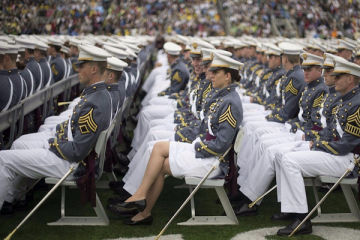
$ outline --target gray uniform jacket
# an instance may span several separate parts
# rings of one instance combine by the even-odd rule
[[[359,154],[360,152],[360,111],[360,92],[359,87],[356,87],[341,97],[340,103],[337,108],[335,116],[333,118],[333,126],[332,130],[335,138],[331,141],[315,141],[311,150],[322,151],[335,155],[345,155],[351,152],[355,154]],[[358,165],[351,174],[357,176],[358,170]]]
[[[319,109],[317,112],[316,117],[317,121],[311,130],[305,131],[305,140],[307,141],[314,140],[319,141],[320,139],[329,141],[333,139],[333,134],[332,127],[328,128],[332,123],[332,118],[336,113],[337,107],[342,96],[335,90],[335,86],[329,88],[329,94],[324,95],[326,96],[324,100],[321,104]]]
[[[14,106],[11,106],[12,99],[13,93],[13,85],[11,80],[10,80],[8,76],[0,74],[0,81],[1,85],[0,92],[0,112],[3,111],[5,111]]]
[[[53,73],[52,73],[50,65],[46,60],[47,59],[43,58],[39,60],[40,68],[41,66],[44,78],[43,87],[47,87],[54,83],[53,77]]]
[[[316,80],[311,82],[307,85],[302,93],[302,97],[300,98],[299,105],[300,111],[298,117],[294,119],[288,120],[291,124],[291,132],[295,132],[299,129],[303,131],[312,129],[314,125],[320,123],[317,117],[317,113],[322,102],[329,90],[327,86],[326,86],[322,77]]]
[[[34,86],[34,93],[42,89],[44,85],[43,85],[45,81],[44,76],[42,69],[40,65],[35,59],[34,57],[31,57],[25,60],[26,67],[25,68],[25,69],[29,69],[32,74],[34,81],[35,85]]]
[[[78,69],[76,64],[74,63],[77,62],[78,58],[78,56],[74,56],[70,57],[70,58],[72,69],[72,74],[76,74],[78,73]]]
[[[13,84],[13,95],[12,99],[11,106],[13,106],[17,105],[20,101],[26,97],[26,85],[25,81],[20,75],[17,68],[15,68],[8,71],[7,72],[7,76],[9,77]]]
[[[233,84],[216,92],[217,96],[211,104],[211,108],[207,116],[203,120],[199,129],[199,136],[202,141],[195,143],[196,158],[220,157],[230,147],[233,142],[240,124],[242,122],[243,116],[242,104],[239,96],[235,89],[239,85]],[[228,172],[229,161],[224,161],[220,163],[220,167],[224,174],[225,177]],[[210,125],[211,131],[208,128]]]
[[[186,66],[179,58],[178,59],[174,61],[171,65],[170,82],[171,80],[170,86],[164,91],[160,93],[159,92],[159,96],[169,95],[173,93],[177,93],[185,89],[185,87],[188,82],[190,75],[189,69]]]
[[[57,82],[65,78],[66,76],[67,65],[65,60],[62,58],[61,58],[60,54],[57,54],[55,58],[52,58],[51,64],[51,69],[53,73],[53,77],[55,82]]]
[[[281,78],[286,75],[286,71],[283,69],[281,65],[273,69],[271,74],[265,84],[265,98],[262,102],[262,104],[266,106],[266,108],[268,108],[272,109],[275,107],[276,99],[276,87]]]
[[[283,85],[281,87],[281,101],[278,103],[277,108],[274,109],[271,114],[267,117],[269,121],[281,122],[283,123],[288,120],[296,117],[298,113],[299,109],[299,100],[306,84],[304,80],[304,74],[302,70],[298,64],[292,68],[286,73],[286,78]]]
[[[104,82],[100,82],[86,87],[80,97],[81,98],[78,104],[73,108],[73,113],[70,117],[70,119],[56,126],[57,133],[55,134],[55,138],[49,138],[50,150],[60,158],[73,162],[79,162],[83,160],[93,148],[101,132],[108,128],[111,118],[111,98],[106,85]]]
[[[118,84],[116,83],[112,83],[114,84],[107,84],[107,88],[111,96],[112,102],[112,119],[115,117],[120,107],[121,109],[123,102],[122,100],[121,102],[121,98],[122,98],[118,89]]]
[[[36,85],[35,80],[33,75],[29,69],[25,67],[24,69],[19,72],[20,76],[25,80],[26,88],[26,95],[27,97],[32,95],[35,91],[36,90],[35,87]]]

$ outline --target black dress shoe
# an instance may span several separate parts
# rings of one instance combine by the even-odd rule
[[[287,236],[291,234],[295,228],[299,225],[301,221],[298,219],[296,219],[296,220],[286,227],[282,229],[278,230],[277,235],[282,236]],[[307,234],[311,234],[312,232],[312,226],[311,221],[305,221],[300,227],[294,234],[294,235]]]
[[[271,218],[271,220],[275,221],[284,220],[291,220],[295,219],[295,217],[293,213],[284,213],[280,212],[282,213],[277,213],[272,215]]]
[[[115,204],[120,203],[125,201],[132,196],[131,194],[127,193],[127,194],[115,197],[112,197],[108,199],[108,203],[113,204]]]
[[[119,207],[115,204],[109,204],[107,207],[107,208],[110,212],[115,214],[119,216],[126,217],[132,217],[138,214],[140,212],[136,209],[132,209],[130,210]]]
[[[113,189],[114,193],[121,195],[127,195],[128,192],[122,187],[117,187],[119,188],[115,188]]]
[[[249,208],[249,204],[242,202],[233,208],[236,216],[251,216],[256,215],[258,214],[258,210],[257,205],[255,205],[251,208]]]
[[[136,209],[141,212],[142,211],[146,208],[146,199],[143,199],[141,200],[129,202],[125,202],[117,203],[116,206],[120,208],[127,209],[127,210]]]
[[[109,187],[112,189],[119,188],[117,187],[122,187],[124,186],[124,182],[120,181],[110,181],[109,183]]]
[[[26,193],[26,200],[29,201],[33,201],[33,195],[34,191],[35,190],[31,189]]]
[[[27,210],[28,208],[27,200],[25,199],[26,200],[22,200],[16,201],[15,199],[13,206],[14,210],[18,210],[20,211]]]
[[[153,217],[151,216],[149,216],[141,220],[137,221],[133,221],[130,219],[126,219],[122,222],[124,222],[124,224],[133,226],[138,225],[151,225],[153,221]]]
[[[321,186],[318,191],[319,192],[323,192],[325,193],[329,191],[334,185],[335,184],[327,184],[322,186]],[[338,185],[334,190],[333,188],[333,192],[341,192],[342,190],[340,185]]]
[[[6,201],[4,201],[2,206],[0,210],[0,215],[13,215],[14,213],[13,204]]]
[[[113,171],[116,175],[121,176],[125,176],[128,170],[128,167],[122,167],[118,168],[114,168]]]
[[[123,154],[119,152],[117,152],[117,159],[119,163],[123,166],[128,166],[130,162],[130,161],[127,156],[128,155]]]

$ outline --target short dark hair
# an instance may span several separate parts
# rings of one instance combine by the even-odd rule
[[[30,54],[34,54],[34,49],[27,49],[28,53]]]
[[[105,71],[107,67],[107,62],[105,61],[91,61],[89,62],[92,66],[96,65],[99,69],[99,74],[102,75]]]
[[[293,64],[299,64],[300,62],[300,56],[298,55],[283,55],[286,56],[290,63]]]
[[[111,69],[107,69],[107,70],[109,74],[112,73],[115,75],[115,81],[119,81],[122,75],[122,71],[116,71]]]
[[[11,61],[16,62],[17,58],[17,54],[10,53],[12,54],[5,54],[8,55],[10,57]]]

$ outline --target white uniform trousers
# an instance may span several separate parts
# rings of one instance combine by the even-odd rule
[[[280,132],[282,128],[283,130],[284,124],[282,123],[271,122],[265,121],[267,122],[250,122],[244,126],[244,135],[241,147],[240,154],[238,154],[237,163],[238,161],[238,165],[241,169],[242,166],[241,161],[246,160],[249,156],[250,154],[253,150],[259,138],[263,135],[267,133],[269,133]]]
[[[33,133],[22,135],[21,137],[14,141],[11,147],[11,150],[31,149],[39,148],[43,148],[43,147],[48,145],[48,140],[53,137],[55,135],[51,132],[36,132],[38,133]]]
[[[164,105],[173,107],[175,111],[177,105],[177,101],[174,99],[169,99],[168,96],[163,96],[161,97],[156,97],[149,100],[148,106],[160,106]]]
[[[252,171],[252,170],[260,159],[262,158],[264,153],[267,148],[276,145],[283,143],[291,142],[295,141],[295,137],[294,139],[295,134],[291,133],[274,133],[276,134],[271,133],[269,134],[265,134],[261,136],[257,144],[254,148],[254,149],[246,159],[240,159],[239,158],[241,167],[240,166],[238,181],[238,183],[241,187],[241,183],[246,180],[249,175]]]
[[[290,152],[285,154],[280,160],[276,158],[281,169],[279,176],[277,174],[277,182],[281,182],[280,189],[277,190],[281,192],[281,212],[290,213],[308,213],[308,208],[305,187],[303,177],[315,177],[321,175],[326,175],[336,177],[340,177],[345,172],[347,168],[353,160],[353,152],[343,156],[337,156],[327,153],[319,151],[301,151],[299,152]]]
[[[162,66],[160,67],[154,68],[150,73],[149,75],[145,81],[142,87],[142,90],[146,92],[149,92],[153,85],[157,77],[157,76],[162,75],[166,75],[166,72],[168,68],[168,66]]]
[[[252,201],[256,200],[259,196],[263,195],[268,189],[275,175],[281,170],[275,159],[278,152],[283,152],[285,153],[291,151],[295,146],[297,142],[292,142],[288,143],[285,143],[274,145],[270,147],[266,148],[265,152],[259,159],[256,163],[252,170],[248,174],[247,178],[241,178],[241,176],[238,177],[238,184],[241,186],[240,191],[245,195]],[[281,184],[277,181],[278,186]],[[261,204],[260,200],[257,204]],[[280,199],[278,196],[278,202]]]
[[[0,204],[4,201],[13,202],[15,195],[11,193],[17,193],[22,187],[18,185],[13,185],[15,178],[25,177],[36,179],[47,177],[61,178],[70,169],[71,163],[58,157],[53,153],[47,149],[36,148],[38,149],[24,150],[6,150],[0,152]],[[18,183],[26,184],[26,181],[22,181],[17,178]],[[72,173],[67,179],[73,179]]]
[[[150,121],[154,119],[158,119],[163,118],[174,112],[173,108],[169,106],[149,106],[140,111],[140,112],[138,116],[138,123],[134,131],[134,136],[131,145],[136,150],[140,147],[143,140],[148,132],[150,128]]]

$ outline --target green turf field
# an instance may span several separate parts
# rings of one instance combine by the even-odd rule
[[[29,240],[46,239],[58,240],[67,239],[104,239],[124,237],[130,238],[137,237],[154,236],[158,234],[189,194],[188,189],[174,189],[174,186],[182,184],[183,180],[175,179],[170,177],[166,179],[164,189],[153,211],[154,222],[152,226],[139,226],[131,227],[122,223],[122,219],[108,212],[110,222],[109,226],[78,227],[76,226],[47,226],[48,222],[56,221],[60,216],[60,188],[55,192],[15,234],[12,239],[25,239]],[[239,225],[235,226],[197,226],[192,227],[175,225],[176,223],[187,220],[190,216],[190,203],[185,207],[165,233],[164,235],[173,234],[182,234],[183,239],[230,239],[240,233],[246,231],[277,226],[285,226],[290,222],[274,222],[270,220],[270,216],[274,213],[280,211],[280,205],[276,201],[276,192],[274,191],[264,199],[259,211],[259,215],[251,217],[243,217],[239,218]],[[223,211],[220,204],[215,204],[216,197],[215,190],[209,189],[201,189],[195,196],[195,201],[197,209],[197,215],[220,215]],[[5,238],[20,222],[26,215],[41,199],[45,195],[45,191],[35,192],[34,201],[30,202],[30,207],[28,211],[22,212],[17,212],[13,217],[0,217],[0,239]],[[89,206],[83,207],[80,203],[80,194],[78,189],[67,189],[67,215],[93,215],[93,211]],[[341,192],[339,193],[332,193],[323,205],[323,212],[342,212],[347,211],[347,206],[344,198]],[[317,224],[323,226],[342,227],[360,229],[360,223],[338,223],[334,224]],[[111,190],[101,189],[97,191],[105,208],[108,197],[112,196]],[[314,199],[311,187],[307,189],[310,208],[314,206]],[[319,236],[309,235],[295,237],[292,239],[323,239]],[[284,239],[284,237],[272,236],[268,236],[267,239]],[[324,195],[320,193],[320,198]]]

